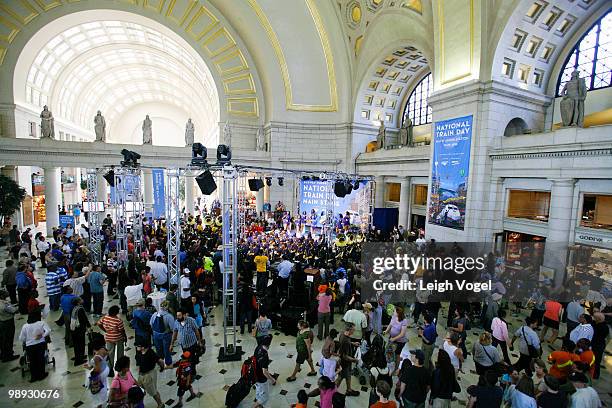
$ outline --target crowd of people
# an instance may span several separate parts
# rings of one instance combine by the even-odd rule
[[[478,298],[441,299],[426,290],[410,295],[372,290],[373,273],[361,264],[362,242],[387,242],[415,253],[444,253],[435,243],[397,228],[388,235],[374,229],[355,229],[345,215],[338,215],[333,239],[306,225],[311,218],[305,214],[293,218],[281,210],[264,218],[250,217],[236,244],[238,253],[237,324],[257,339],[257,348],[246,352],[239,385],[230,388],[226,402],[232,407],[244,397],[239,386],[247,393],[255,385],[255,407],[278,406],[270,401],[270,387],[279,381],[294,382],[301,376],[318,377],[316,388],[299,390],[295,407],[314,406],[315,399],[321,408],[344,407],[347,399],[361,395],[358,388],[369,384],[368,406],[376,408],[452,407],[461,395],[467,395],[466,406],[473,408],[513,407],[600,408],[601,402],[592,382],[600,378],[612,312],[605,296],[582,295],[582,287],[565,286],[562,297],[550,284],[534,284],[525,303],[509,296],[520,278],[505,272],[500,254],[487,255],[486,278],[494,282],[493,288]],[[52,239],[28,230],[11,229],[0,294],[0,359],[5,363],[16,359],[14,340],[22,342],[32,383],[45,379],[51,323],[65,327],[65,347],[74,349],[73,365],[88,368],[87,388],[96,406],[140,407],[151,397],[160,408],[164,405],[156,384],[158,371],[176,370],[177,407],[197,397],[192,385],[201,369],[200,359],[206,351],[205,330],[211,310],[222,301],[223,272],[222,221],[212,213],[183,218],[179,257],[181,268],[179,275],[169,276],[167,264],[167,237],[164,219],[143,222],[141,242],[128,233],[126,254],[118,250],[115,220],[109,215],[102,221],[100,259],[94,259],[87,226],[55,228]],[[283,379],[272,376],[269,349],[275,347],[274,328],[295,336],[295,364]],[[467,386],[459,380],[469,359],[473,360],[478,381]],[[127,356],[124,346],[132,329],[135,337],[135,354]],[[527,314],[521,327],[511,327],[507,315],[523,315]],[[415,277],[425,280],[436,278],[439,271],[424,270]],[[27,315],[27,321],[16,334],[14,315]],[[395,279],[400,272],[386,271],[382,279]],[[36,280],[34,270],[44,268],[44,280]],[[454,244],[449,253],[459,254],[463,249]],[[38,292],[40,286],[46,287],[46,300]],[[510,359],[516,347],[518,357]],[[446,322],[438,320],[447,312]],[[178,359],[172,354],[179,347]]]

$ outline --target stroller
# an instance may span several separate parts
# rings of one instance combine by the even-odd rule
[[[19,361],[21,372],[23,378],[29,370],[29,362],[28,357],[26,351],[26,344],[22,343],[23,354],[20,358]],[[51,341],[50,337],[48,335],[45,339],[45,343],[46,345],[44,357],[45,359],[45,365],[52,365],[54,369],[56,365],[55,357],[51,356],[49,352],[48,345]]]

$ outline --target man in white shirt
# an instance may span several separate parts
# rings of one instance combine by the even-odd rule
[[[48,243],[43,235],[40,235],[38,240],[36,243],[36,248],[38,252],[40,260],[41,260],[41,266],[46,269],[46,256],[47,252],[50,248],[50,244]]]
[[[574,372],[569,375],[568,379],[577,391],[571,395],[570,400],[569,408],[602,408],[602,403],[597,393],[597,391],[588,385],[588,380],[585,374],[581,372]]]
[[[579,325],[570,332],[569,338],[572,342],[577,343],[581,339],[585,338],[591,341],[594,334],[594,330],[592,324],[592,317],[586,314],[582,314],[579,318]]]
[[[87,230],[87,229],[84,224],[81,224],[81,225],[78,232],[80,237],[87,241],[89,240],[89,233]]]
[[[283,260],[279,263],[277,267],[278,277],[278,285],[279,289],[282,293],[286,293],[288,289],[288,284],[292,270],[293,270],[294,264],[290,261],[289,261],[288,257],[285,253],[282,257]]]
[[[354,324],[354,332],[350,339],[353,341],[361,341],[363,335],[362,330],[367,328],[367,318],[362,311],[362,306],[360,302],[354,302],[352,306],[350,305],[347,307],[353,307],[344,314],[343,321]]]
[[[185,268],[183,272],[182,276],[180,280],[180,299],[181,307],[185,310],[189,310],[192,308],[191,301],[191,282],[189,277],[190,271],[189,269]]]
[[[155,261],[151,266],[151,273],[154,282],[158,289],[163,288],[167,289],[168,277],[168,272],[167,265],[162,262],[162,258],[158,256]]]
[[[138,284],[134,284],[132,279],[132,285],[126,286],[124,290],[124,294],[126,298],[126,302],[128,310],[128,314],[131,316],[134,308],[139,301],[143,300],[143,296],[142,292],[143,288],[143,283]]]

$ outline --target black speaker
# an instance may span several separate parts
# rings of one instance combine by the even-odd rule
[[[210,195],[216,190],[217,186],[214,180],[213,176],[209,170],[205,171],[195,178],[195,179],[201,191],[205,195]]]
[[[114,187],[115,185],[115,175],[113,170],[111,170],[108,172],[103,176],[106,181],[108,182],[111,187]]]
[[[347,195],[347,191],[345,183],[342,181],[336,181],[334,184],[334,194],[338,197],[342,198],[346,196]]]
[[[254,191],[254,192],[258,191],[262,188],[264,187],[264,181],[261,179],[249,179],[248,182],[249,187],[250,191]]]

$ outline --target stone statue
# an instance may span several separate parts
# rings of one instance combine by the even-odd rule
[[[264,132],[262,127],[257,128],[256,141],[256,150],[259,151],[266,151],[266,146]]]
[[[584,103],[587,93],[587,89],[585,79],[579,77],[579,72],[576,70],[571,73],[571,78],[564,86],[561,92],[563,98],[560,103],[560,107],[563,126],[574,126],[583,127],[584,117]]]
[[[191,118],[189,118],[186,124],[185,135],[185,142],[186,146],[190,146],[193,145],[194,141],[194,136],[195,128]]]
[[[143,144],[152,144],[152,122],[148,115],[146,115],[146,117],[142,124],[143,138]]]
[[[232,145],[231,144],[231,128],[229,122],[230,121],[226,121],[225,126],[224,124],[222,139],[224,144],[228,146]]]
[[[403,146],[412,146],[413,142],[413,127],[411,119],[407,117],[399,131],[399,144]]]
[[[101,115],[101,111],[97,111],[97,115],[94,118],[94,128],[96,137],[95,141],[106,142],[106,135],[105,131],[106,127],[105,118]]]
[[[376,141],[377,141],[377,148],[382,150],[385,146],[385,141],[386,129],[384,123],[385,122],[381,120]]]
[[[40,115],[41,121],[41,139],[45,138],[50,139],[54,139],[54,119],[51,111],[49,110],[47,105],[45,105]]]

